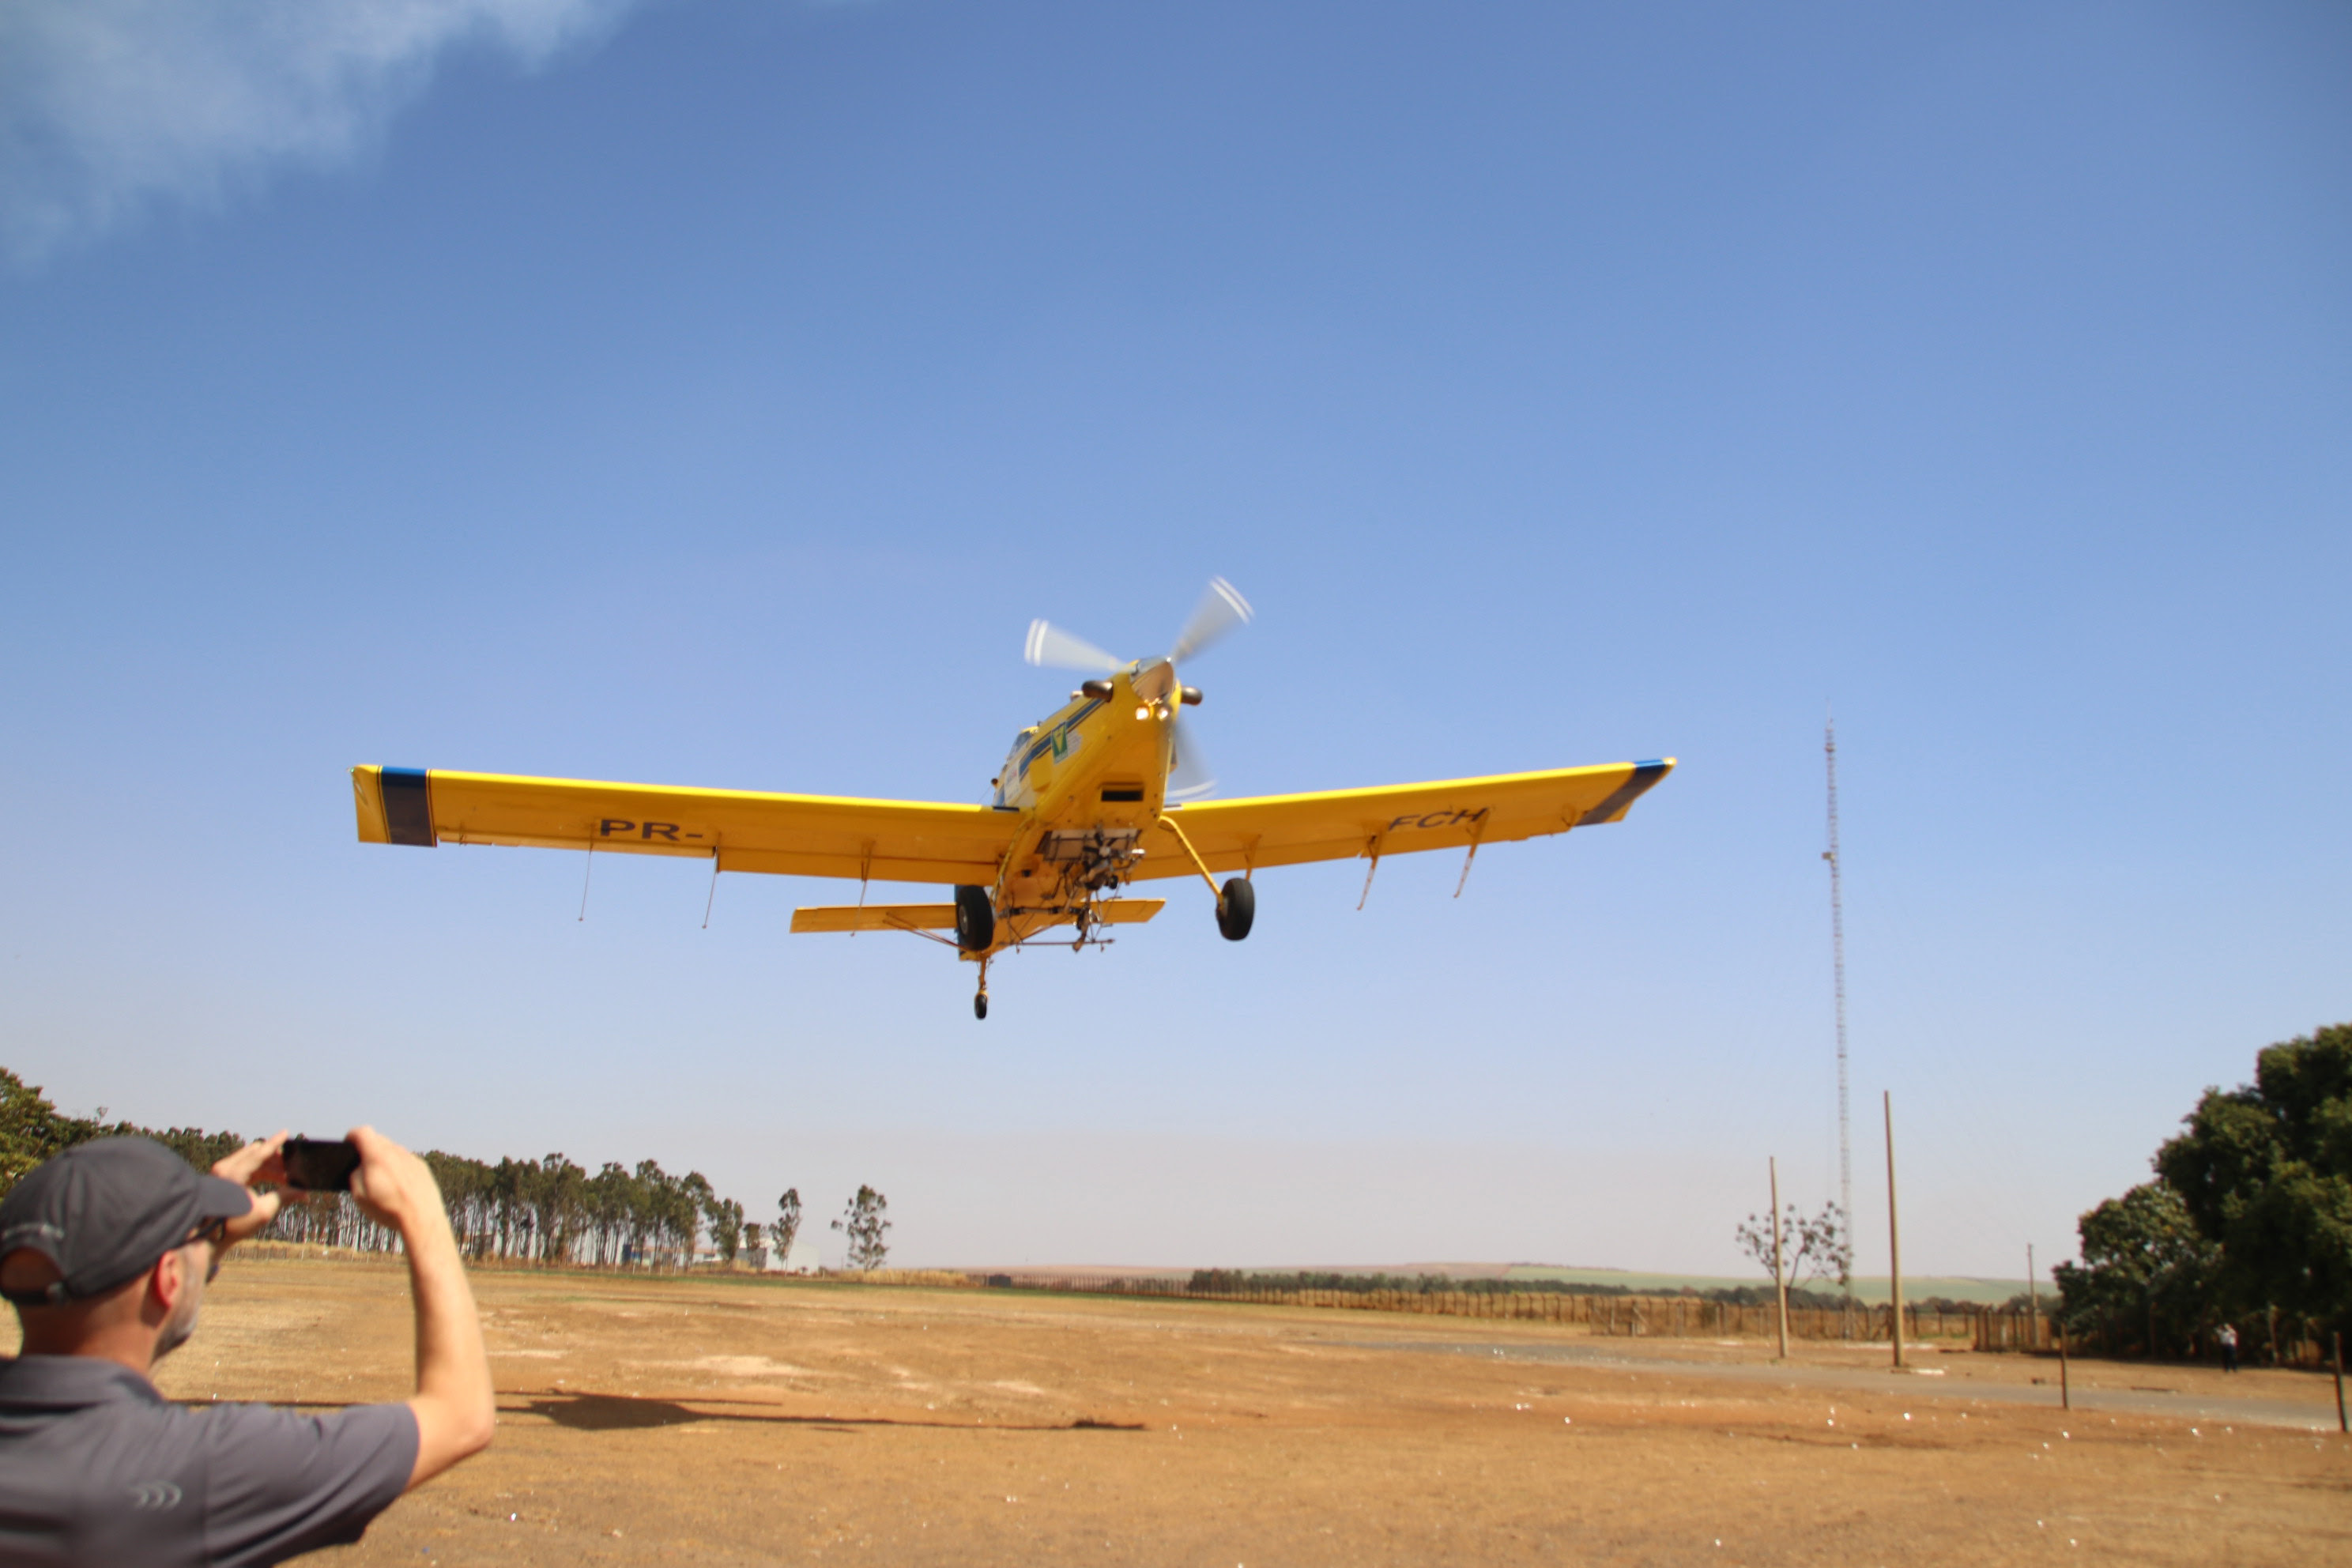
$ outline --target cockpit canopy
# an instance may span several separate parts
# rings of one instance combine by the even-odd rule
[[[1024,728],[1016,733],[1006,759],[995,781],[995,792],[992,804],[1000,807],[1014,807],[1024,804],[1033,796],[1024,781],[1024,763],[1027,753],[1039,733],[1040,727],[1033,725]]]

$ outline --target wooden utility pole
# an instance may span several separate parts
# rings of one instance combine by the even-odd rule
[[[1897,1370],[1904,1367],[1903,1300],[1902,1296],[1897,1210],[1895,1147],[1892,1130],[1891,1091],[1882,1091],[1886,1146],[1888,1194],[1889,1204],[1891,1310],[1890,1322],[1893,1364]]]
[[[2027,1335],[2029,1350],[2038,1349],[2039,1328],[2038,1290],[2032,1243],[2028,1243],[2026,1247],[2028,1258],[2028,1270],[2026,1280],[2028,1285],[2029,1309]]]
[[[1776,1321],[1779,1359],[1785,1361],[1788,1355],[1788,1299],[1783,1261],[1782,1228],[1777,1182],[1777,1156],[1768,1162],[1770,1176],[1772,1257],[1776,1300]]]
[[[2333,1332],[2331,1336],[2334,1367],[2335,1390],[2338,1409],[2340,1432],[2352,1433],[2352,1421],[2347,1421],[2344,1381],[2344,1360],[2341,1332]]]

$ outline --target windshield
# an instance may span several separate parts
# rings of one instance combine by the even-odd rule
[[[1037,731],[1034,726],[1024,729],[1016,733],[1006,759],[997,777],[993,804],[999,806],[1017,805],[1029,796],[1023,777],[1023,763],[1026,751],[1034,742]]]

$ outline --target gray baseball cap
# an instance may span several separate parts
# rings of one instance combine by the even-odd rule
[[[209,1224],[245,1215],[253,1206],[250,1194],[236,1182],[199,1173],[164,1145],[140,1136],[105,1138],[75,1146],[32,1171],[0,1203],[0,1260],[23,1248],[49,1258],[61,1277],[41,1292],[5,1292],[5,1300],[22,1306],[51,1305],[100,1295],[134,1279]]]

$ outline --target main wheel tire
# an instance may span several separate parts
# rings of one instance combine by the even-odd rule
[[[958,886],[955,889],[955,929],[958,946],[966,952],[985,952],[993,942],[995,919],[987,889],[977,886]]]
[[[1217,917],[1218,930],[1226,940],[1239,942],[1249,934],[1254,921],[1255,898],[1253,883],[1244,879],[1230,879],[1223,886]]]

